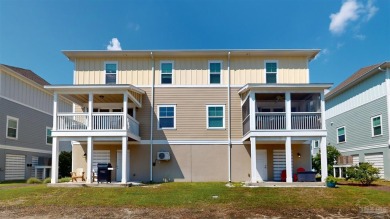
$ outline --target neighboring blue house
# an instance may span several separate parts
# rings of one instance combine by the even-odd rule
[[[52,147],[52,141],[51,132],[53,120],[52,114],[53,110],[53,94],[49,91],[43,88],[44,85],[49,85],[49,83],[33,72],[29,70],[6,65],[0,64],[0,181],[9,180],[23,180],[35,175],[35,166],[49,166],[51,161]],[[59,106],[62,112],[72,112],[72,104],[69,100],[61,99]],[[61,144],[61,150],[66,150],[70,151],[71,147],[69,141]],[[42,177],[43,168],[38,171]],[[46,175],[50,174],[47,168]]]
[[[362,68],[328,93],[326,95],[326,124],[328,132],[328,144],[334,145],[344,155],[353,156],[353,164],[357,164],[360,162],[367,162],[371,163],[376,167],[380,168],[380,176],[386,179],[390,179],[390,134],[389,136],[390,120],[390,61],[381,63]]]

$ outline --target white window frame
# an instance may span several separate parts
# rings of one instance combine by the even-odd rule
[[[382,136],[383,134],[383,130],[382,119],[382,115],[377,115],[372,117],[371,118],[371,125],[372,137]],[[377,135],[374,135],[374,126],[373,122],[374,118],[376,118],[379,117],[380,119],[381,134]]]
[[[338,127],[336,130],[336,136],[337,144],[346,143],[347,142],[346,131],[346,127],[344,126],[340,126],[342,127]],[[344,136],[344,141],[343,142],[339,142],[339,139],[338,130],[342,128],[344,128],[344,134],[345,138]]]
[[[158,107],[158,114],[157,129],[160,130],[175,130],[176,128],[176,105],[174,104],[166,104],[164,105],[160,105],[156,106]],[[160,108],[162,107],[173,107],[174,109],[174,117],[173,115],[174,123],[174,127],[166,127],[160,128]]]
[[[313,145],[314,143],[313,148],[319,148],[319,144],[320,146],[319,141],[320,140],[314,140],[314,141]]]
[[[265,60],[264,63],[264,83],[267,84],[268,84],[267,81],[267,69],[266,67],[267,63],[276,63],[276,82],[275,82],[276,84],[279,83],[278,77],[279,75],[279,64],[278,60]],[[274,83],[269,83],[272,84]]]
[[[207,129],[225,129],[225,105],[206,105],[206,117]],[[209,107],[222,107],[223,109],[223,126],[221,127],[209,127]]]
[[[208,78],[208,84],[222,84],[222,80],[223,64],[222,60],[209,60],[208,63],[208,73],[209,71]],[[210,78],[212,73],[211,74],[211,70],[210,65],[213,63],[219,63],[221,67],[220,70],[219,74],[220,78],[220,83],[211,83],[211,82]],[[213,74],[215,74],[214,72]]]
[[[52,143],[48,143],[48,141],[47,141],[49,136],[48,136],[47,132],[49,128],[52,132],[52,127],[46,127],[45,131],[46,129],[46,140],[45,140],[47,145],[52,145]],[[53,136],[52,135],[50,136],[52,139],[53,141]]]
[[[104,84],[107,84],[106,79],[106,73],[107,75],[106,69],[106,65],[109,64],[116,64],[116,66],[115,79],[116,79],[114,84],[118,84],[118,74],[119,68],[118,61],[105,61],[104,64]],[[107,73],[110,74],[115,74],[113,73]]]
[[[16,140],[18,139],[18,135],[19,123],[19,119],[15,117],[9,116],[7,116],[6,134],[6,138]],[[16,122],[16,137],[10,137],[8,136],[9,120],[15,120]]]
[[[160,61],[160,84],[163,85],[170,85],[174,84],[174,61],[170,60],[164,60]],[[164,74],[168,74],[166,73],[162,73],[162,64],[166,64],[167,63],[172,64],[171,80],[171,84],[163,83],[162,82],[162,75]]]

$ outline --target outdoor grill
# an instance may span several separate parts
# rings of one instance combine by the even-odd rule
[[[98,163],[97,166],[98,170],[97,181],[99,183],[106,182],[106,183],[110,182],[111,184],[111,173],[112,165],[109,163]]]

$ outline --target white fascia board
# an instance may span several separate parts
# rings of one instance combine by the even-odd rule
[[[127,137],[127,131],[106,131],[108,130],[102,131],[88,131],[76,130],[74,131],[52,131],[52,136],[55,137],[86,137],[90,136],[95,137]]]
[[[300,92],[303,90],[307,90],[308,92],[321,91],[328,89],[334,84],[332,84],[328,83],[324,84],[317,83],[319,84],[311,83],[313,84],[247,84],[241,88],[238,92],[239,94],[244,92],[249,89],[253,90],[257,89],[261,89],[262,92],[267,90],[272,92],[276,91],[280,91],[281,88],[286,91],[292,91],[297,90],[295,91]]]
[[[127,90],[131,90],[141,94],[145,94],[145,91],[132,85],[128,84],[124,85],[48,85],[44,86],[45,89],[54,91],[58,93],[66,93],[70,94],[87,93],[92,91],[98,91],[99,93],[103,92],[115,94],[122,91]]]
[[[325,130],[311,130],[297,131],[293,130],[289,131],[283,130],[284,131],[271,130],[269,131],[252,131],[248,133],[245,137],[292,137],[326,137],[327,135],[327,131]]]

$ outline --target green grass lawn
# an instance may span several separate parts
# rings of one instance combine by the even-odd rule
[[[351,186],[341,186],[335,189],[325,188],[254,188],[236,187],[232,188],[226,187],[224,183],[167,183],[165,184],[142,187],[116,188],[54,188],[43,185],[28,185],[21,187],[17,187],[0,190],[0,203],[22,200],[21,205],[55,205],[78,206],[112,206],[119,207],[123,206],[154,207],[190,207],[208,205],[226,205],[233,204],[239,208],[255,208],[259,207],[274,208],[279,208],[282,203],[284,207],[293,208],[330,208],[339,207],[346,208],[353,207],[357,204],[356,200],[364,201],[366,203],[382,206],[390,206],[390,193],[363,187]],[[218,196],[218,198],[213,198],[213,196]],[[314,200],[309,202],[308,199]]]

